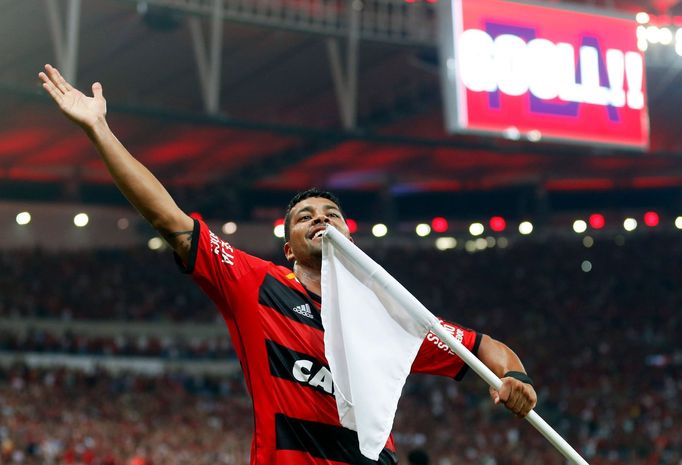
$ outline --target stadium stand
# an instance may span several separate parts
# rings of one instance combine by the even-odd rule
[[[588,249],[577,235],[516,242],[513,247],[468,253],[458,249],[443,252],[424,248],[374,247],[368,251],[434,311],[507,341],[522,357],[537,386],[540,399],[537,410],[594,465],[678,465],[682,459],[682,411],[678,400],[682,392],[682,354],[675,342],[680,333],[682,296],[676,283],[682,272],[682,245],[677,234],[644,232],[628,237],[598,236]],[[239,374],[216,376],[172,372],[148,374],[103,371],[85,372],[56,367],[38,368],[16,361],[0,371],[2,463],[160,464],[248,463],[251,424],[249,400]],[[175,271],[170,257],[134,249],[127,253],[93,252],[50,254],[41,251],[3,252],[2,315],[68,319],[118,318],[132,327],[150,320],[174,320],[186,323],[215,321],[215,311],[202,295],[196,293],[188,278]],[[416,447],[428,450],[434,464],[536,465],[563,464],[561,456],[525,423],[492,406],[483,383],[470,373],[461,384],[419,375],[408,380],[395,422],[395,438],[405,464],[407,452]],[[151,337],[142,345],[138,336],[122,337],[27,329],[23,332],[0,331],[2,353],[57,353],[135,357],[182,357],[195,363],[208,359],[229,361],[235,359],[226,337],[211,337],[197,345],[183,338]],[[55,287],[54,272],[67,277],[73,288]],[[593,265],[588,273],[580,266],[586,259]],[[12,282],[19,292],[6,292]]]

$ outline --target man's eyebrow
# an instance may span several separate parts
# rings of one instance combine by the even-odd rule
[[[305,206],[303,207],[294,213],[297,215],[303,212],[311,212],[315,209],[314,208],[310,206]],[[327,204],[322,207],[326,210],[335,210],[340,211],[339,207],[332,204]]]
[[[310,212],[312,211],[312,207],[308,206],[305,206],[296,211],[295,214],[297,215],[303,212]]]

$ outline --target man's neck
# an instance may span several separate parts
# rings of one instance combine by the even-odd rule
[[[307,290],[318,295],[321,295],[321,266],[311,266],[295,262],[293,269],[296,277]]]

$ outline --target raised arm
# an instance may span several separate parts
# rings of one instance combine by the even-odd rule
[[[61,75],[57,69],[48,64],[39,75],[43,86],[65,115],[84,130],[97,149],[119,189],[129,201],[169,243],[182,259],[186,261],[190,251],[193,220],[180,209],[167,191],[154,175],[143,165],[135,159],[115,136],[108,126],[106,119],[106,102],[104,98],[101,84],[97,82],[92,85],[93,97],[89,97],[71,86]]]

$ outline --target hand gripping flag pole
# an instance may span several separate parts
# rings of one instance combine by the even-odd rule
[[[460,342],[440,324],[439,320],[393,277],[336,229],[329,225],[326,230],[323,242],[323,289],[322,302],[325,307],[325,289],[330,287],[324,282],[329,280],[329,264],[324,262],[329,260],[329,256],[336,252],[362,272],[362,280],[371,288],[383,292],[402,307],[414,325],[424,328],[424,334],[430,331],[436,335],[489,385],[498,390],[503,386],[501,380]],[[577,465],[589,465],[586,461],[550,426],[532,409],[525,418],[535,428],[569,461]],[[339,396],[345,396],[340,391],[339,384],[335,375],[334,380],[337,392],[337,405],[340,401]],[[334,364],[329,360],[334,376]],[[388,421],[393,422],[392,414]],[[325,333],[325,345],[328,337]],[[325,316],[323,311],[323,322]]]

